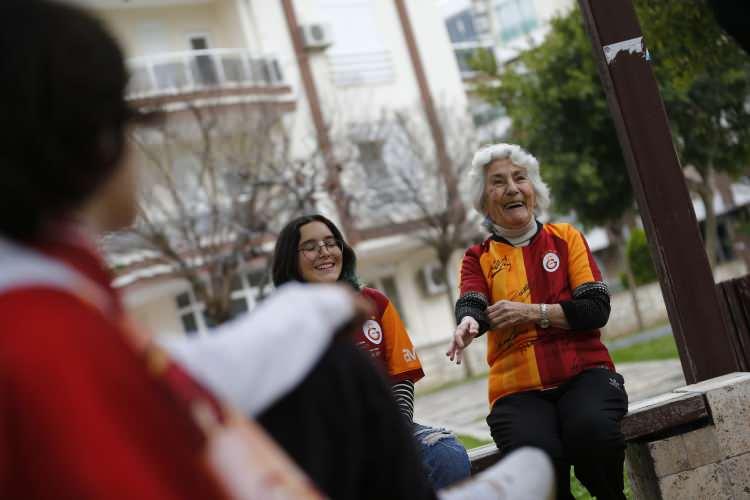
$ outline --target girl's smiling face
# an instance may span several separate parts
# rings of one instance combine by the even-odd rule
[[[330,283],[338,280],[342,270],[342,244],[335,237],[327,225],[319,221],[312,221],[300,227],[300,242],[298,248],[298,263],[300,274],[305,282],[316,283]]]

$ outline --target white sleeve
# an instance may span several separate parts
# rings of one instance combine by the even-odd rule
[[[308,374],[330,342],[335,331],[353,317],[353,303],[348,293],[338,285],[309,285],[290,283],[281,287],[249,314],[227,323],[201,337],[167,338],[159,341],[173,358],[209,389],[247,415],[256,416],[297,385]]]

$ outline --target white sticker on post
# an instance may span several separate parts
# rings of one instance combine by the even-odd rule
[[[644,49],[643,44],[643,38],[642,36],[610,44],[603,47],[603,49],[607,63],[610,64],[620,52],[625,51],[629,53],[643,53]]]

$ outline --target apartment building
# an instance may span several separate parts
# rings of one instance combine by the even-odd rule
[[[93,10],[115,33],[125,49],[133,79],[127,94],[133,105],[146,108],[157,106],[173,114],[204,102],[223,103],[227,108],[248,102],[275,106],[292,124],[293,135],[289,146],[303,155],[313,136],[316,147],[324,150],[329,185],[338,183],[334,134],[346,134],[357,150],[356,161],[377,165],[383,161],[383,148],[377,137],[357,132],[367,124],[379,120],[386,111],[413,110],[448,102],[458,117],[466,111],[466,96],[437,0],[71,0]],[[452,331],[453,321],[446,294],[449,285],[436,278],[434,253],[415,237],[376,219],[357,221],[358,243],[359,268],[362,280],[385,291],[398,306],[418,346],[445,339]],[[121,252],[110,257],[127,305],[136,318],[159,334],[203,334],[209,326],[191,286],[167,265],[151,262],[148,253]],[[259,299],[259,287],[268,268],[255,269],[251,265],[232,282],[232,311],[251,310]],[[316,207],[345,226],[349,223],[333,198],[322,197]],[[377,174],[363,179],[377,188]],[[436,133],[432,123],[426,129]]]
[[[489,105],[473,95],[473,87],[476,74],[471,67],[469,61],[477,49],[483,49],[489,51],[499,65],[504,65],[514,60],[520,52],[538,45],[544,38],[549,28],[549,20],[556,15],[562,14],[573,6],[573,0],[442,0],[440,4],[450,38],[466,89],[474,122],[478,129],[483,140],[491,141],[503,136],[510,124],[501,109]]]

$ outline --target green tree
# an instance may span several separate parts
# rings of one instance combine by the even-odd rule
[[[638,228],[631,232],[627,245],[626,254],[637,285],[642,285],[656,281],[657,277],[651,258],[645,233],[643,229]],[[622,279],[625,279],[623,275]]]
[[[479,94],[490,102],[503,105],[512,121],[511,138],[527,147],[544,162],[545,177],[556,195],[554,208],[562,212],[573,210],[584,225],[622,226],[621,220],[632,220],[632,194],[602,88],[596,72],[590,41],[583,28],[580,11],[576,7],[567,14],[552,20],[550,34],[541,45],[522,54],[516,62],[499,69],[486,57],[475,57],[474,64],[490,80],[479,86]],[[716,220],[713,208],[713,178],[717,170],[735,175],[745,169],[750,158],[750,107],[746,104],[750,93],[750,66],[748,58],[719,28],[704,0],[636,0],[636,5],[670,119],[676,145],[684,165],[691,165],[700,175],[696,182],[690,182],[690,188],[701,197],[706,207],[706,247],[711,263],[715,260]]]

